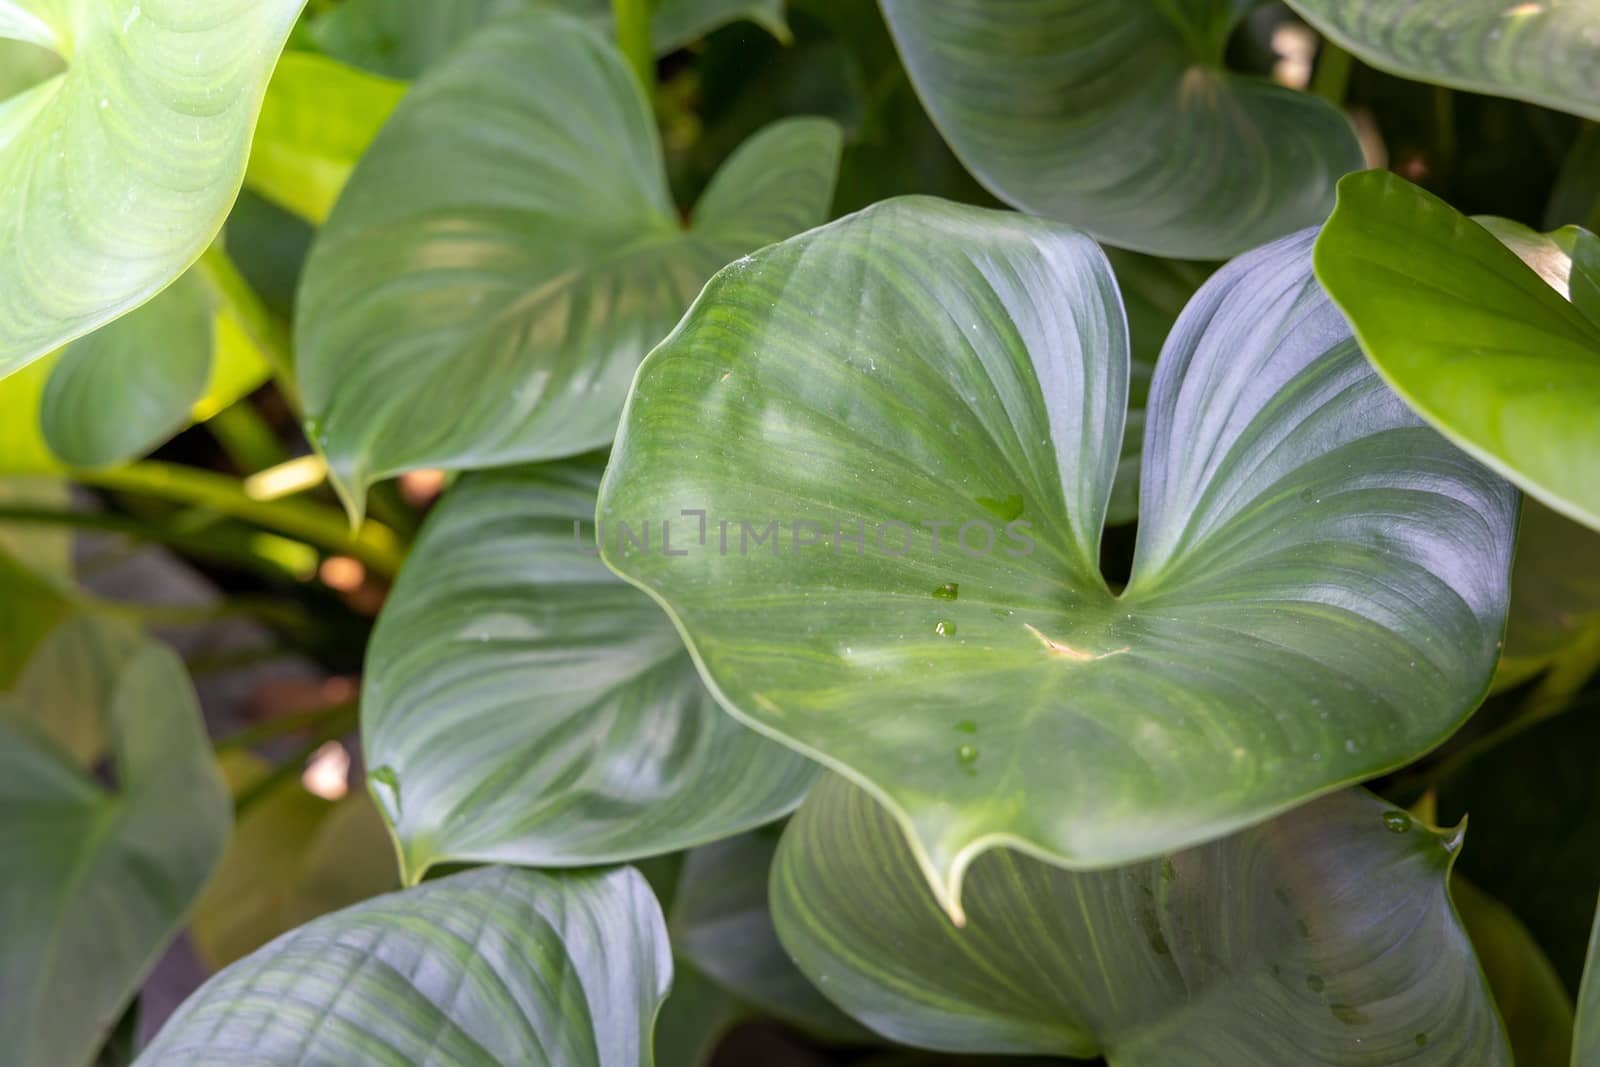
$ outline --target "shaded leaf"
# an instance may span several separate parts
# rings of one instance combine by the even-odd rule
[[[1549,961],[1520,920],[1501,903],[1459,877],[1452,880],[1451,894],[1485,973],[1511,1043],[1514,1062],[1521,1065],[1558,1065],[1568,1063],[1573,1035],[1573,1002]]]
[[[1600,913],[1597,913],[1596,921],[1590,937],[1587,961],[1578,1002],[1577,1015],[1573,1040],[1573,1067],[1589,1067],[1600,1060]]]
[[[184,272],[214,239],[241,185],[252,126],[273,64],[305,0],[217,0],[197,7],[191,0],[120,0],[67,4],[50,0],[0,0],[0,36],[25,40],[71,57],[64,72],[0,104],[0,318],[0,378],[141,305]]]
[[[1600,240],[1580,229],[1562,232],[1566,256],[1535,258],[1542,271],[1525,264],[1488,229],[1395,175],[1370,171],[1341,181],[1338,207],[1317,243],[1316,274],[1348,317],[1377,370],[1420,414],[1471,454],[1553,509],[1588,526],[1600,528],[1600,390]]]
[[[1199,291],[1170,336],[1151,390],[1138,547],[1128,588],[1115,595],[1100,574],[1098,545],[1120,441],[1130,363],[1122,310],[1107,261],[1085,236],[1058,224],[916,198],[888,203],[768,249],[721,272],[640,372],[600,498],[607,562],[670,606],[713,689],[737,715],[873,789],[901,818],[946,906],[958,910],[961,873],[983,850],[1010,843],[1072,866],[1112,866],[1219,836],[1337,787],[1407,763],[1445,738],[1479,702],[1492,672],[1505,613],[1516,494],[1419,423],[1376,377],[1310,273],[1310,233],[1268,246],[1225,267]],[[725,535],[681,558],[619,542],[618,523],[673,516],[700,507]]]
[[[172,939],[219,858],[228,833],[229,800],[217,776],[193,693],[179,660],[165,649],[151,643],[127,660],[102,711],[114,758],[115,788],[105,787],[65,752],[23,722],[9,705],[0,710],[0,847],[11,862],[0,902],[0,1035],[10,1063],[23,1067],[70,1067],[90,1062],[150,968]]]
[[[1324,100],[1224,70],[1221,59],[1229,33],[1251,0],[998,0],[881,0],[897,43],[928,112],[970,171],[997,196],[1022,210],[1071,222],[1110,244],[1153,254],[1217,260],[1323,220],[1332,206],[1334,182],[1361,165],[1362,155],[1349,122]]]
[[[1220,1063],[1270,1067],[1291,1063],[1510,1064],[1490,995],[1445,889],[1458,832],[1433,832],[1365,792],[1340,792],[1225,840],[1131,867],[1078,875],[1003,849],[984,855],[970,872],[968,924],[953,927],[922,887],[917,863],[891,818],[862,791],[832,776],[819,785],[785,832],[773,875],[773,910],[782,943],[833,1000],[872,1028],[901,1043],[954,1052],[1036,1053],[1086,1057],[1103,1053],[1114,1067],[1212,1067]]]
[[[578,454],[608,444],[638,360],[667,332],[711,272],[738,255],[822,221],[831,195],[839,144],[838,128],[821,120],[793,119],[767,128],[735,153],[703,196],[688,227],[680,223],[667,189],[653,120],[636,82],[611,42],[567,16],[533,13],[490,25],[416,85],[366,154],[314,247],[300,292],[296,350],[310,436],[329,459],[331,474],[353,512],[359,513],[369,483],[413,468],[477,468]]]
[[[1567,654],[1600,638],[1600,532],[1581,526],[1529,498],[1523,505],[1512,575],[1512,595],[1503,651],[1495,685],[1502,688],[1525,681]]]
[[[76,615],[51,628],[40,640],[3,700],[9,707],[8,714],[12,722],[28,721],[38,733],[51,739],[82,767],[93,767],[108,754],[107,747],[113,740],[106,728],[105,709],[110,706],[133,657],[149,646],[132,625],[100,616]]]
[[[1452,0],[1448,3],[1395,3],[1390,0],[1286,0],[1308,22],[1371,65],[1401,76],[1491,95],[1511,97],[1600,120],[1600,5],[1591,0]]]
[[[635,871],[551,874],[508,868],[484,868],[354,906],[291,932],[217,975],[190,998],[136,1062],[144,1067],[206,1063],[334,1064],[438,1062],[470,1067],[537,1062],[575,1067],[649,1067],[653,1020],[671,981],[670,954],[660,911],[644,880]]]
[[[506,862],[545,867],[611,862],[670,852],[760,826],[793,809],[817,775],[811,763],[743,726],[724,713],[704,686],[668,617],[647,597],[619,580],[596,558],[592,518],[600,467],[581,462],[470,475],[452,488],[425,527],[379,620],[369,652],[362,709],[364,746],[373,789],[393,827],[409,882],[443,861]]]

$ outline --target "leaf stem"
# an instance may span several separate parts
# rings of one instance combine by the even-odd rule
[[[653,41],[651,31],[651,0],[612,0],[616,35],[619,47],[642,88],[647,102],[654,99],[656,72]]]
[[[251,497],[233,477],[168,463],[147,461],[116,468],[69,470],[68,476],[82,484],[107,490],[155,497],[190,505],[270,529],[336,554],[352,556],[377,574],[391,579],[398,573],[405,552],[395,531],[369,520],[352,534],[345,516],[339,510],[303,499],[259,500]]]
[[[1319,54],[1311,88],[1313,94],[1327,101],[1337,108],[1343,107],[1353,66],[1353,58],[1351,54],[1330,39],[1324,38]]]
[[[241,474],[250,474],[282,463],[288,458],[284,449],[273,430],[255,409],[247,398],[217,412],[203,423],[230,461]]]
[[[254,289],[239,271],[220,244],[213,244],[202,256],[198,264],[201,274],[217,299],[227,304],[233,311],[246,334],[266,358],[281,393],[292,410],[298,414],[302,407],[293,365],[292,348],[288,327],[269,311]]]

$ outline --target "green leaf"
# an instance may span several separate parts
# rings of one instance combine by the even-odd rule
[[[0,709],[0,848],[9,860],[5,894],[0,900],[0,1039],[16,1067],[72,1067],[89,1063],[147,973],[176,933],[220,856],[228,833],[230,805],[214,766],[192,689],[177,657],[153,642],[126,660],[102,712],[114,759],[115,786],[108,789],[63,750],[19,720],[13,708]]]
[[[0,691],[8,688],[15,682],[41,639],[54,627],[68,618],[73,606],[71,598],[57,576],[40,572],[25,562],[0,551]]]
[[[1510,909],[1459,876],[1451,884],[1452,897],[1482,965],[1512,1046],[1514,1063],[1524,1065],[1563,1065],[1569,1061],[1573,1030],[1573,1006],[1570,996],[1531,934]]]
[[[1314,27],[1371,65],[1400,76],[1490,95],[1511,97],[1600,120],[1600,5],[1591,0],[1451,0],[1447,3],[1396,3],[1391,0],[1286,0]]]
[[[42,475],[60,472],[62,466],[45,441],[40,423],[40,412],[44,392],[60,355],[53,353],[0,380],[0,471],[7,475]]]
[[[1217,260],[1323,220],[1332,206],[1334,182],[1362,165],[1361,151],[1349,122],[1324,100],[1225,70],[1221,59],[1230,30],[1251,0],[1035,0],[881,0],[895,39],[928,112],[971,172],[1000,198],[1026,212],[1067,220],[1112,245],[1160,255]]]
[[[1523,505],[1512,575],[1512,595],[1503,651],[1495,685],[1501,689],[1525,681],[1567,654],[1600,639],[1600,532],[1578,525],[1531,499]]]
[[[762,831],[731,838],[689,851],[685,858],[667,922],[677,961],[707,976],[731,994],[768,1015],[779,1018],[826,1040],[859,1043],[872,1037],[828,1001],[795,966],[779,942],[768,905],[768,878],[779,835]]]
[[[268,76],[304,0],[117,0],[66,4],[53,0],[0,0],[0,35],[50,48],[68,61],[64,72],[0,104],[0,245],[8,251],[0,264],[0,378],[145,303],[183,273],[213,241],[241,185],[250,136]]]
[[[1,698],[9,707],[10,722],[28,721],[40,735],[48,737],[81,766],[92,767],[106,756],[111,739],[105,727],[105,709],[110,705],[132,658],[149,646],[134,627],[124,622],[92,615],[76,615],[49,630],[37,644],[8,694]]]
[[[566,16],[537,12],[490,25],[416,85],[365,156],[315,245],[301,288],[296,347],[310,435],[327,457],[336,484],[356,514],[371,482],[415,468],[470,469],[579,454],[608,444],[639,359],[667,332],[711,273],[739,255],[822,221],[831,195],[841,135],[832,123],[798,118],[770,126],[735,152],[704,195],[689,226],[681,225],[668,191],[652,116],[621,56],[605,37]]]
[[[405,93],[405,84],[349,67],[333,59],[309,53],[290,51],[283,56],[269,84],[251,149],[245,183],[267,199],[315,224],[325,221],[355,165]]]
[[[817,776],[811,763],[744,727],[722,711],[704,687],[669,618],[648,598],[619,580],[596,557],[592,519],[600,467],[587,462],[473,474],[454,486],[430,518],[380,616],[369,652],[362,709],[364,746],[375,794],[394,829],[408,882],[441,861],[506,862],[542,867],[614,862],[670,852],[756,827],[793,810]]]
[[[1407,763],[1449,735],[1486,691],[1504,621],[1516,494],[1420,424],[1375,376],[1310,272],[1311,233],[1268,246],[1225,267],[1200,290],[1169,338],[1151,391],[1137,551],[1128,588],[1116,595],[1100,575],[1098,543],[1119,450],[1130,362],[1122,310],[1106,259],[1085,236],[1060,224],[922,199],[895,200],[768,249],[721,272],[640,372],[599,501],[607,562],[670,607],[714,692],[740,717],[872,789],[900,817],[944,903],[958,914],[961,873],[980,852],[1005,843],[1081,868],[1115,865],[1220,836],[1337,787]],[[686,508],[704,508],[718,536],[681,558],[623,543],[618,524],[673,521]]]
[[[73,539],[71,529],[30,523],[0,523],[0,553],[22,563],[36,573],[56,580],[65,588],[74,582]],[[36,508],[64,513],[72,508],[71,486],[59,478],[36,476],[15,477],[0,477],[0,508]],[[6,384],[0,384],[0,411],[4,411],[4,400],[7,384],[16,379],[8,379]],[[0,449],[4,448],[4,431],[0,429]]]
[[[1493,1002],[1446,892],[1447,875],[1460,832],[1433,832],[1363,791],[1339,792],[1232,837],[1168,857],[1110,871],[1075,874],[1010,851],[993,851],[973,865],[966,927],[952,926],[923,888],[915,859],[891,817],[860,790],[832,776],[819,785],[785,832],[773,873],[772,906],[780,937],[799,965],[835,1002],[879,1033],[904,1044],[955,1052],[1105,1056],[1114,1067],[1276,1067],[1291,1063],[1511,1064]]]
[[[577,1067],[650,1067],[650,1030],[672,978],[670,953],[660,910],[643,878],[630,869],[554,874],[486,867],[358,905],[295,930],[215,976],[179,1010],[137,1062],[140,1067],[189,1067],[197,1063],[413,1065],[427,1062],[475,1067],[536,1063]]]
[[[610,32],[614,25],[610,0],[347,0],[310,23],[310,35],[320,48],[344,60],[391,77],[412,79],[439,61],[482,25],[495,18],[523,11],[555,10],[579,17],[601,32]],[[789,38],[782,0],[658,0],[651,24],[657,54],[669,53],[725,23],[744,18],[756,23],[784,42]]]
[[[1461,447],[1550,507],[1579,522],[1600,529],[1600,393],[1600,239],[1577,229],[1561,233],[1572,262],[1541,258],[1542,273],[1527,265],[1490,230],[1394,175],[1370,171],[1341,181],[1338,207],[1317,244],[1316,275],[1352,323],[1364,349],[1381,374],[1408,403]],[[1559,293],[1546,279],[1562,282]]]
[[[1596,920],[1590,936],[1587,960],[1578,1002],[1573,1045],[1572,1067],[1586,1067],[1600,1061],[1600,912],[1597,912]]]
[[[370,798],[359,792],[334,803],[307,792],[298,779],[290,779],[242,811],[218,871],[196,906],[190,932],[199,954],[214,970],[224,967],[291,929],[320,916],[399,888],[394,852],[383,823]],[[222,761],[232,794],[238,796],[269,775],[273,765],[249,755],[232,755]]]

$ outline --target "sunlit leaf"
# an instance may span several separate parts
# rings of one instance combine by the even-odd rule
[[[492,24],[416,85],[363,159],[313,249],[300,294],[296,353],[311,438],[328,457],[333,478],[355,513],[370,482],[415,468],[468,469],[579,454],[608,444],[638,361],[671,327],[711,272],[738,256],[824,219],[836,168],[840,134],[831,122],[797,119],[771,126],[745,144],[724,166],[685,227],[670,199],[651,113],[620,55],[606,38],[567,16],[536,13]]]
[[[1363,163],[1349,122],[1324,100],[1226,70],[1222,61],[1228,34],[1251,0],[881,0],[902,55],[929,113],[968,168],[996,195],[1022,210],[1071,222],[1110,244],[1160,255],[1218,260],[1323,220],[1333,204],[1334,182]]]
[[[1553,509],[1600,530],[1600,339],[1600,239],[1580,229],[1563,230],[1531,267],[1480,223],[1465,218],[1444,202],[1391,174],[1371,172],[1349,177],[1340,183],[1339,206],[1317,243],[1316,273],[1348,318],[1377,370],[1420,414],[1466,450]]]
[[[1118,595],[1100,575],[1098,544],[1120,446],[1130,364],[1122,309],[1107,261],[1084,235],[1058,224],[920,199],[896,200],[762,251],[716,276],[683,322],[642,366],[600,499],[605,559],[673,611],[714,691],[742,718],[870,787],[901,818],[946,906],[958,911],[961,873],[985,849],[1011,843],[1070,865],[1105,867],[1215,838],[1334,788],[1407,763],[1449,735],[1485,693],[1504,622],[1516,494],[1421,424],[1375,375],[1310,272],[1310,233],[1239,258],[1202,286],[1168,339],[1151,391],[1137,552],[1128,586]],[[687,508],[705,509],[717,535],[682,558],[620,538],[619,524],[672,522]]]
[[[1600,120],[1600,4],[1592,0],[1450,0],[1446,2],[1398,3],[1391,0],[1286,0],[1313,26],[1373,66],[1406,77],[1481,93],[1516,98]]]
[[[673,851],[759,826],[793,809],[816,777],[811,763],[753,732],[725,714],[702,684],[670,620],[648,597],[618,580],[596,556],[592,518],[600,466],[587,462],[474,474],[452,488],[426,526],[380,618],[368,657],[362,713],[364,746],[375,792],[392,824],[410,881],[442,861],[510,862],[543,867],[613,862]]]
[[[144,977],[176,932],[221,854],[230,823],[227,795],[217,777],[193,693],[179,660],[153,643],[126,660],[101,710],[114,761],[110,787],[24,721],[12,704],[0,704],[0,848],[9,859],[4,893],[0,895],[0,1036],[8,1063],[23,1067],[72,1067],[89,1063]]]
[[[0,0],[0,36],[33,42],[69,58],[64,72],[0,104],[0,340],[0,378],[146,302],[186,270],[214,239],[241,185],[252,127],[273,65],[304,0],[114,0],[66,4],[51,0]]]
[[[314,223],[324,222],[354,167],[406,91],[404,84],[349,67],[331,58],[292,50],[283,56],[268,87],[252,146],[246,176],[247,185],[268,199]]]
[[[291,932],[215,976],[179,1010],[137,1062],[142,1067],[191,1067],[195,1064],[450,1064],[462,1067],[545,1064],[567,1067],[651,1067],[650,1037],[656,1012],[671,982],[671,959],[659,906],[638,872],[549,874],[508,868],[484,868],[354,906]]]
[[[1342,791],[1222,841],[1130,867],[1075,874],[1005,849],[985,854],[969,873],[967,924],[954,927],[924,888],[918,865],[892,818],[860,790],[832,776],[818,786],[786,831],[774,869],[773,910],[782,942],[830,998],[873,1029],[902,1043],[947,1051],[1105,1056],[1113,1067],[1281,1067],[1286,1064],[1510,1065],[1510,1058],[1490,994],[1445,890],[1458,832],[1433,832],[1369,794]]]

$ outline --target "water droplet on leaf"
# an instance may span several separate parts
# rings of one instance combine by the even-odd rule
[[[1390,832],[1398,834],[1407,833],[1411,828],[1412,820],[1406,813],[1399,811],[1391,811],[1383,813],[1382,820],[1384,825]]]
[[[954,601],[958,598],[959,588],[958,583],[951,582],[940,586],[933,590],[932,596],[937,599]]]

